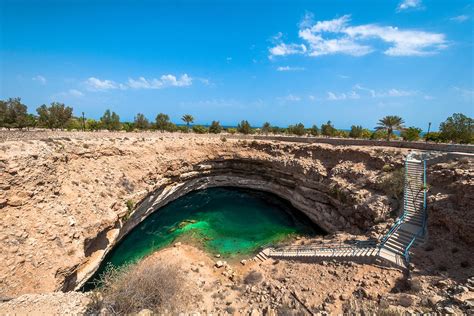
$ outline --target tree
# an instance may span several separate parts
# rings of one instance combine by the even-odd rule
[[[440,133],[438,132],[428,132],[424,137],[425,140],[428,141],[437,142],[437,143],[441,141]]]
[[[1,101],[0,106],[0,125],[9,128],[19,128],[21,129],[28,126],[27,110],[27,106],[21,103],[21,98],[10,98],[6,101]]]
[[[336,134],[336,130],[332,124],[331,121],[329,121],[325,124],[322,124],[321,129],[321,134],[325,136],[333,136]]]
[[[420,134],[422,131],[422,129],[414,127],[410,127],[405,129],[401,132],[401,137],[406,141],[416,141],[420,139]]]
[[[352,125],[349,133],[349,137],[354,138],[361,138],[363,131],[363,127],[359,125]]]
[[[221,133],[222,129],[221,125],[220,125],[219,121],[212,121],[212,122],[209,128],[209,132],[212,133],[216,134]]]
[[[379,120],[378,125],[375,129],[378,130],[382,130],[387,132],[387,141],[389,141],[393,134],[393,131],[399,131],[403,130],[403,127],[404,121],[401,117],[393,115],[389,115]]]
[[[474,143],[474,121],[472,118],[468,117],[460,113],[456,113],[446,119],[446,121],[442,122],[439,127],[441,139],[454,142],[467,144]]]
[[[383,130],[377,130],[373,132],[372,132],[370,136],[370,140],[371,139],[375,140],[386,139],[388,134],[387,131]]]
[[[248,121],[247,120],[243,120],[238,124],[237,128],[237,132],[244,134],[250,134],[252,129]]]
[[[155,120],[155,124],[156,128],[162,132],[163,132],[168,129],[170,122],[171,124],[170,119],[168,115],[163,113],[159,113],[156,117]]]
[[[31,114],[27,114],[26,119],[26,126],[28,130],[31,127],[36,127],[37,123],[37,119],[35,115]]]
[[[44,104],[37,108],[37,112],[39,116],[38,122],[41,126],[46,127],[51,129],[60,128],[65,128],[68,122],[72,117],[72,113],[73,109],[62,104],[64,103],[52,102],[49,107]]]
[[[120,121],[120,117],[115,112],[111,112],[108,108],[100,119],[102,127],[108,130],[112,130],[112,131],[116,130],[120,130],[121,126]]]
[[[267,135],[271,132],[272,128],[270,123],[269,122],[265,122],[262,126],[261,131],[263,134]]]
[[[133,132],[135,130],[136,126],[134,122],[125,122],[121,124],[121,129],[127,132]]]
[[[0,100],[0,127],[4,127],[6,126],[7,116],[7,102],[2,100]]]
[[[349,132],[344,130],[340,130],[336,129],[333,136],[339,137],[342,138],[348,138],[349,136]]]
[[[82,128],[82,123],[80,119],[76,118],[71,118],[67,123],[65,126],[65,127],[68,131],[75,130],[81,130]]]
[[[306,133],[304,125],[301,123],[299,123],[295,125],[289,125],[287,130],[289,134],[293,134],[298,136],[302,136]]]
[[[313,125],[309,130],[310,135],[314,136],[318,136],[320,133],[320,131],[317,125]]]
[[[134,121],[134,127],[140,130],[143,130],[148,129],[150,124],[149,123],[148,119],[141,113],[139,113],[135,116]]]
[[[190,125],[190,124],[194,122],[194,118],[193,116],[189,114],[186,114],[181,118],[186,124],[189,131]]]
[[[85,123],[85,126],[86,130],[92,131],[96,131],[100,129],[100,122],[97,121],[93,119],[87,119]]]

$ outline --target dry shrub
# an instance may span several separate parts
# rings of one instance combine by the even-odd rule
[[[404,183],[404,167],[394,171],[387,174],[383,177],[379,183],[379,188],[386,193],[389,198],[394,198],[399,201],[402,200],[403,195]]]
[[[150,264],[130,265],[119,268],[109,266],[101,277],[99,290],[103,298],[101,304],[101,308],[106,310],[112,314],[126,314],[135,313],[145,309],[149,309],[153,311],[158,311],[166,309],[172,310],[173,302],[177,295],[183,281],[176,270],[169,266],[154,263]]]
[[[245,278],[244,281],[245,284],[255,284],[261,282],[263,278],[263,275],[259,272],[255,271],[251,271]]]

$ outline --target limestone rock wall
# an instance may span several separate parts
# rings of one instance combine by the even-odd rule
[[[367,231],[376,223],[387,219],[394,206],[379,185],[380,179],[385,176],[384,167],[401,168],[405,153],[404,149],[351,147],[262,141],[228,140],[187,136],[162,136],[156,133],[147,135],[137,134],[115,135],[108,138],[93,137],[77,139],[65,137],[51,139],[6,141],[0,144],[0,204],[2,215],[0,219],[0,297],[10,297],[25,293],[73,289],[90,276],[108,250],[133,227],[158,208],[192,190],[213,186],[241,186],[272,192],[288,200],[328,232],[343,230],[355,233]],[[135,206],[132,212],[127,208],[127,204]]]

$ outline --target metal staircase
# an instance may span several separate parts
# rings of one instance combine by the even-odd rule
[[[361,241],[350,244],[339,244],[311,245],[275,248],[268,248],[264,250],[266,257],[291,258],[299,258],[308,257],[321,258],[326,257],[345,260],[353,260],[357,258],[380,258],[401,267],[406,267],[410,261],[410,252],[413,247],[423,242],[426,231],[426,160],[424,154],[412,153],[407,156],[405,161],[404,202],[403,212],[390,229],[378,242],[368,241]]]

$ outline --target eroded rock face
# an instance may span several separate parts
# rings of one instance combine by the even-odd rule
[[[369,149],[361,147],[341,147],[326,145],[277,143],[262,141],[243,141],[187,136],[163,136],[155,134],[111,134],[109,138],[96,138],[93,133],[89,138],[61,138],[41,140],[8,141],[0,144],[0,205],[2,212],[0,219],[0,296],[10,297],[25,293],[72,289],[87,279],[98,265],[105,254],[118,240],[154,210],[190,191],[213,186],[239,186],[269,191],[285,198],[328,232],[343,230],[355,233],[368,230],[376,223],[387,218],[393,206],[378,184],[384,173],[382,169],[386,164],[396,168],[402,166],[405,150],[387,148]],[[135,209],[132,214],[126,205]]]

